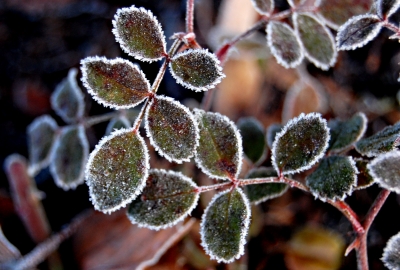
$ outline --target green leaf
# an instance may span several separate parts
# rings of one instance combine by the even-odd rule
[[[195,121],[192,114],[189,109],[171,98],[163,96],[155,96],[150,103],[146,112],[145,125],[146,131],[151,143],[160,155],[165,157],[169,161],[173,161],[177,163],[188,162],[194,156],[199,139],[197,123]]]
[[[84,181],[84,171],[89,152],[89,145],[86,137],[84,125],[79,125],[77,126],[68,126],[62,129],[60,136],[55,145],[50,166],[50,171],[55,181],[56,185],[66,190],[70,189],[74,189]]]
[[[242,143],[244,152],[247,158],[253,163],[257,163],[261,162],[265,159],[266,155],[266,144],[264,128],[260,122],[256,118],[252,117],[246,117],[244,118],[240,118],[237,123],[238,128],[242,137]]]
[[[293,15],[294,26],[297,34],[303,45],[304,51],[305,56],[317,67],[323,70],[327,70],[335,64],[337,56],[337,53],[333,36],[327,27],[316,17],[310,13],[299,13],[295,12]]]
[[[367,165],[368,170],[371,176],[373,177],[374,181],[378,183],[381,187],[395,192],[399,194],[400,192],[400,151],[393,151],[378,156]]]
[[[55,143],[57,137],[56,132],[58,128],[57,124],[53,118],[48,115],[44,115],[37,118],[28,126],[27,131],[29,151],[30,170],[33,175],[36,172],[49,165],[52,151],[51,150]]]
[[[266,201],[280,196],[286,192],[288,188],[288,185],[283,183],[264,183],[262,184],[246,185],[246,192],[248,196],[250,203],[254,204],[258,204]],[[273,168],[259,167],[260,168],[255,168],[249,171],[245,178],[247,179],[258,178],[277,177],[277,173]]]
[[[267,132],[266,136],[267,144],[270,149],[272,149],[274,140],[275,140],[277,134],[282,130],[283,126],[283,125],[274,123],[276,124],[272,124],[267,128]]]
[[[367,123],[367,119],[364,113],[357,113],[350,119],[346,121],[342,121],[337,119],[331,120],[328,122],[328,126],[330,129],[330,133],[331,137],[329,143],[328,151],[337,153],[342,151],[348,148],[358,141],[364,134],[366,129]]]
[[[400,261],[400,251],[399,253],[400,247],[400,232],[390,238],[387,243],[385,249],[384,247],[383,255],[381,259],[386,267],[391,270],[397,270],[399,269]]]
[[[356,2],[353,0],[320,0],[318,11],[321,16],[320,16],[324,21],[326,23],[333,29],[337,29],[349,19],[354,16],[363,14],[367,13],[372,5],[373,0],[357,0]]]
[[[399,9],[400,5],[400,1],[398,0],[378,0],[376,1],[377,11],[378,14],[381,18],[386,19],[388,18]]]
[[[375,183],[374,179],[369,173],[367,166],[369,163],[369,161],[367,160],[359,159],[355,159],[357,169],[359,172],[358,176],[357,177],[357,185],[354,189],[359,190],[367,188],[373,184]]]
[[[362,139],[356,143],[355,148],[360,154],[365,155],[369,157],[373,157],[394,150],[399,145],[400,141],[400,122],[399,122],[392,126],[388,126],[379,132],[367,138]]]
[[[77,72],[78,72],[76,68],[71,68],[66,79],[64,79],[61,83],[57,85],[56,89],[51,96],[51,104],[53,109],[65,122],[69,123],[76,122],[83,116],[85,103],[84,102],[84,96],[80,88],[77,83],[76,78]]]
[[[125,109],[134,107],[147,98],[150,94],[150,84],[141,70],[130,62],[121,58],[117,58],[113,60],[109,60],[103,57],[88,57],[81,61],[82,79],[84,85],[96,101],[104,106],[116,109]]]
[[[362,47],[375,38],[379,33],[382,28],[383,24],[378,16],[370,14],[366,14],[353,17],[344,24],[338,29],[338,33],[336,39],[336,43],[339,50],[353,50]]]
[[[181,85],[195,91],[206,91],[215,87],[225,76],[222,72],[222,68],[219,61],[214,54],[211,53],[204,49],[199,49],[193,50],[191,49],[177,54],[171,59],[170,68],[171,74],[177,81]]]
[[[229,263],[240,257],[244,252],[244,244],[245,244],[249,226],[251,213],[249,203],[243,191],[239,189],[236,189],[232,191],[228,190],[215,195],[203,214],[201,224],[201,244],[210,258],[219,262]]]
[[[267,39],[268,45],[271,50],[271,52],[279,64],[280,64],[286,68],[293,68],[299,65],[302,61],[304,57],[303,50],[298,37],[296,35],[293,29],[287,25],[287,24],[275,21],[270,21],[266,29],[267,33]]]
[[[272,162],[274,167],[278,173],[288,174],[297,173],[308,169],[322,158],[328,146],[328,143],[330,138],[326,120],[322,118],[320,114],[315,113],[311,113],[306,115],[303,114],[289,121],[284,127],[276,136],[272,149]]]
[[[121,47],[125,52],[139,60],[148,61],[150,62],[158,60],[166,56],[166,46],[164,34],[161,25],[151,12],[143,8],[136,8],[134,5],[129,8],[123,8],[118,10],[113,21],[113,29],[112,31]]]
[[[110,213],[124,206],[134,200],[142,190],[148,176],[149,162],[149,158],[144,140],[132,129],[124,129],[115,131],[109,136],[105,137],[99,142],[94,151],[90,154],[86,169],[86,179],[92,203],[96,209],[105,213]]]
[[[197,204],[200,193],[196,192],[197,186],[191,179],[177,172],[161,170],[150,170],[143,193],[130,204],[127,214],[131,222],[140,226],[155,230],[168,228],[183,220],[186,216],[190,214]]]
[[[115,130],[124,129],[122,128],[127,128],[131,127],[131,124],[127,117],[121,115],[119,116],[114,118],[108,123],[105,134],[108,135],[109,135]]]
[[[358,171],[354,161],[351,157],[345,156],[330,156],[322,159],[317,169],[306,178],[306,182],[314,196],[324,201],[328,199],[335,200],[344,200],[346,196],[351,194],[357,182],[357,177]]]
[[[271,14],[273,12],[274,8],[274,0],[251,0],[252,3],[257,12],[261,14],[261,15],[265,15],[267,16]]]
[[[222,179],[236,179],[240,171],[242,163],[242,140],[239,132],[233,122],[230,121],[227,117],[217,113],[206,112],[202,110],[194,109],[195,118],[199,125],[200,134],[199,145],[197,148],[195,160],[197,165],[204,173],[213,178]]]

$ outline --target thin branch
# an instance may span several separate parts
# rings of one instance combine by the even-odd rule
[[[195,191],[197,193],[202,193],[213,190],[219,189],[225,187],[232,186],[233,184],[233,182],[226,182],[222,183],[208,186],[202,186],[198,187]]]
[[[117,117],[120,113],[119,111],[115,111],[109,113],[97,116],[94,116],[83,119],[82,122],[83,122],[85,127],[90,127],[90,126],[94,125],[111,120],[112,118]]]
[[[186,15],[186,33],[193,33],[194,31],[194,0],[187,0]]]

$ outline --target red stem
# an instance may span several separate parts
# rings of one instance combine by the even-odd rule
[[[186,17],[186,33],[193,33],[194,31],[194,0],[187,0]]]

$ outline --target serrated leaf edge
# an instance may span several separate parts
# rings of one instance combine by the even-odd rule
[[[357,184],[357,174],[359,173],[358,169],[354,160],[351,156],[344,156],[344,158],[348,159],[349,162],[354,171],[353,180],[352,185],[350,185],[349,189],[343,193],[342,197],[334,196],[336,197],[330,198],[329,198],[325,196],[321,196],[318,192],[318,191],[310,189],[311,192],[315,199],[318,199],[324,202],[326,202],[328,200],[337,201],[335,200],[344,201],[348,195],[349,197],[355,189]],[[309,187],[310,187],[308,184],[308,178],[306,181],[306,185]]]
[[[242,138],[238,129],[234,123],[226,116],[218,113],[208,112],[203,111],[205,110],[195,109],[193,110],[195,120],[198,121],[202,118],[200,114],[212,114],[216,115],[220,118],[229,123],[234,131],[235,135],[237,139],[237,143],[238,151],[237,155],[235,159],[236,160],[238,164],[236,173],[235,177],[236,179],[241,171],[243,155],[242,142]],[[203,166],[202,162],[197,156],[197,152],[196,150],[195,161],[196,165],[201,169],[201,171],[211,178],[216,179],[225,180],[229,180],[228,176],[224,177],[213,175],[208,169]]]
[[[322,63],[317,59],[310,55],[306,49],[305,48],[302,42],[301,42],[305,57],[311,61],[314,65],[322,70],[326,71],[336,63],[338,53],[336,49],[335,43],[335,39],[330,31],[319,18],[311,13],[307,12],[294,12],[292,16],[293,17],[293,21],[295,32],[298,37],[299,40],[301,40],[300,34],[298,30],[299,26],[297,20],[298,16],[301,15],[307,16],[313,19],[319,24],[321,25],[331,42],[333,53],[332,57],[329,63],[327,64]]]
[[[150,167],[149,160],[149,154],[144,140],[139,134],[135,134],[142,145],[145,162],[146,166],[144,175],[140,183],[133,194],[127,199],[123,201],[118,205],[112,208],[101,210],[98,206],[98,202],[97,204],[96,198],[93,193],[93,189],[91,181],[87,176],[90,175],[90,167],[93,162],[94,157],[95,157],[105,143],[120,135],[122,135],[130,132],[134,132],[134,128],[129,129],[122,129],[116,130],[109,135],[103,137],[95,147],[95,148],[90,154],[86,165],[85,174],[85,179],[89,189],[90,200],[94,206],[95,209],[104,213],[109,214],[121,208],[123,208],[140,194],[141,194],[145,185],[146,181],[148,177],[148,172]]]
[[[41,161],[41,162],[35,164],[34,165],[30,159],[29,162],[29,166],[28,171],[30,175],[34,175],[35,174],[42,169],[50,164],[50,162],[55,144],[57,140],[57,136],[56,131],[59,128],[55,120],[49,115],[43,115],[37,118],[28,126],[27,131],[28,136],[30,135],[29,134],[34,132],[34,130],[44,123],[48,124],[54,131],[55,132],[54,136],[55,136],[53,143],[46,158]]]
[[[127,213],[128,219],[133,223],[131,224],[136,224],[141,228],[146,228],[157,231],[162,229],[166,229],[170,227],[174,226],[185,219],[194,210],[198,203],[199,197],[199,193],[197,192],[193,192],[195,195],[195,201],[188,210],[183,213],[179,218],[167,224],[160,226],[148,225],[148,224],[136,221],[134,218]],[[153,172],[157,172],[164,173],[179,177],[179,179],[189,183],[193,188],[194,189],[198,188],[198,187],[194,181],[190,178],[186,176],[179,172],[171,171],[173,170],[156,169],[152,169],[149,171],[149,175]]]
[[[92,97],[95,101],[104,106],[107,107],[119,110],[120,109],[128,109],[136,106],[145,100],[147,97],[144,98],[138,102],[127,105],[119,105],[113,104],[101,98],[97,95],[96,90],[92,88],[88,82],[87,64],[94,62],[102,62],[108,65],[125,64],[129,66],[140,74],[146,83],[148,89],[149,95],[151,90],[150,84],[145,75],[138,67],[138,65],[135,65],[129,61],[118,57],[114,59],[108,59],[104,57],[95,56],[91,56],[81,60],[81,66],[82,76],[81,80],[83,84],[88,91],[88,92]]]
[[[269,12],[266,12],[260,9],[257,5],[255,1],[256,0],[251,0],[251,4],[252,3],[254,8],[259,14],[267,16],[270,16],[273,11],[275,7],[275,0],[270,0],[271,6],[271,7]]]
[[[137,11],[141,13],[143,13],[147,15],[154,21],[160,35],[163,45],[163,50],[166,55],[166,39],[161,25],[157,19],[150,10],[148,10],[142,7],[138,8],[133,5],[131,7],[118,9],[116,13],[112,22],[113,27],[112,32],[123,51],[129,55],[132,56],[138,60],[148,62],[150,63],[161,59],[165,56],[162,56],[158,58],[147,58],[142,56],[135,53],[132,53],[129,48],[120,36],[117,29],[117,22],[122,14],[125,13],[129,13],[133,11]]]
[[[82,169],[80,174],[74,181],[70,181],[67,185],[59,176],[57,172],[55,167],[55,163],[51,162],[50,165],[50,172],[53,178],[56,185],[66,191],[72,189],[76,189],[76,187],[84,182],[85,177],[85,163],[87,162],[89,153],[89,144],[85,133],[85,129],[83,125],[78,125],[78,127],[74,126],[67,126],[63,127],[60,135],[53,148],[52,147],[52,152],[51,156],[54,157],[57,150],[60,145],[61,147],[61,137],[66,133],[72,130],[77,128],[78,132],[78,136],[82,145],[83,150]]]
[[[378,35],[382,28],[383,24],[383,22],[378,22],[376,23],[377,25],[375,29],[368,35],[368,38],[364,38],[361,42],[356,43],[351,46],[345,45],[340,46],[339,42],[342,37],[342,32],[350,25],[356,21],[366,18],[377,19],[375,20],[380,20],[380,18],[376,15],[370,14],[366,13],[368,14],[365,14],[354,16],[348,20],[343,25],[338,28],[338,30],[336,38],[336,45],[339,51],[340,50],[354,50],[362,47],[368,43],[372,40]]]
[[[199,144],[199,131],[198,124],[193,115],[188,108],[177,101],[170,97],[165,96],[161,95],[157,95],[152,99],[147,108],[145,114],[145,126],[146,134],[149,139],[152,146],[154,147],[158,154],[166,159],[170,162],[174,162],[180,164],[183,162],[189,162],[191,158],[195,156],[196,150]],[[194,148],[191,155],[186,158],[181,159],[177,159],[172,157],[163,151],[155,141],[153,137],[153,134],[150,127],[148,121],[147,121],[150,109],[155,99],[164,100],[173,103],[177,107],[185,111],[191,120],[196,131],[195,134],[195,143]]]
[[[399,248],[399,246],[394,246],[396,241],[399,240],[400,236],[400,232],[399,232],[396,234],[389,238],[383,251],[382,257],[381,259],[384,264],[387,268],[392,270],[396,270],[398,268],[392,268],[392,265],[390,265],[385,261],[385,257],[391,253],[396,252]]]
[[[399,9],[400,5],[400,1],[398,0],[396,0],[396,1],[389,10],[386,15],[385,18],[389,18],[392,15]],[[382,3],[383,0],[376,0],[376,2],[377,12],[380,17],[383,18]]]
[[[67,78],[57,85],[55,90],[51,96],[51,104],[53,109],[65,122],[69,123],[73,122],[73,121],[82,117],[84,112],[84,96],[80,88],[77,83],[76,78],[78,71],[76,68],[71,68],[68,73],[68,74]],[[57,106],[56,105],[56,100],[58,96],[63,88],[65,83],[69,82],[71,85],[72,90],[78,101],[78,106],[76,114],[76,119],[75,118],[71,118],[67,115]]]
[[[208,248],[204,234],[205,218],[210,208],[215,202],[218,198],[233,191],[229,189],[214,195],[204,212],[201,219],[200,228],[200,232],[201,242],[200,244],[208,255],[209,255],[212,260],[217,260],[218,263],[222,262],[225,263],[232,263],[235,259],[239,259],[244,253],[244,246],[246,243],[246,237],[249,229],[251,212],[250,203],[247,197],[244,193],[240,188],[236,188],[235,191],[238,191],[242,198],[246,207],[247,217],[244,222],[239,244],[239,250],[237,254],[229,260],[225,260],[224,258],[220,258],[216,255],[211,252]]]
[[[267,42],[272,54],[278,63],[279,64],[280,64],[287,69],[296,67],[297,66],[303,61],[304,57],[304,51],[303,45],[299,38],[299,35],[296,34],[294,30],[285,23],[283,23],[276,21],[270,21],[267,26],[266,33],[267,31]],[[300,47],[300,56],[298,60],[291,63],[286,62],[283,58],[278,55],[278,50],[273,46],[272,39],[272,26],[273,24],[280,25],[291,31],[297,42]]]
[[[212,89],[218,84],[222,81],[222,79],[226,77],[224,73],[222,71],[222,67],[220,62],[218,58],[212,53],[207,50],[209,49],[190,49],[185,51],[184,51],[177,54],[172,58],[170,63],[169,64],[169,69],[171,74],[178,84],[182,85],[183,86],[196,92],[200,92],[205,91]],[[183,81],[173,70],[172,67],[172,63],[178,58],[192,53],[205,54],[209,56],[214,62],[215,60],[215,66],[217,70],[219,77],[214,80],[213,82],[206,86],[202,87],[196,87]]]
[[[327,149],[329,145],[330,136],[329,129],[327,125],[327,121],[323,118],[322,118],[321,114],[313,112],[306,115],[302,112],[299,116],[292,119],[283,127],[281,131],[276,134],[274,142],[271,149],[272,153],[271,161],[273,166],[279,175],[280,172],[275,160],[276,152],[277,145],[280,138],[287,132],[289,128],[296,124],[300,121],[304,119],[306,120],[314,118],[318,118],[327,132],[327,136],[325,144],[322,148],[320,153],[311,160],[308,165],[299,168],[295,170],[292,170],[281,172],[286,175],[297,173],[306,170],[310,168],[315,164],[324,156]]]
[[[376,183],[383,188],[394,192],[398,194],[400,194],[400,187],[396,188],[391,187],[387,185],[383,179],[377,175],[373,167],[385,160],[395,158],[400,159],[400,152],[396,150],[393,151],[389,152],[379,155],[368,164],[367,163],[367,168],[369,173],[373,178]]]

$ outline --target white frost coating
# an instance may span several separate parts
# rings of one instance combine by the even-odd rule
[[[382,257],[381,259],[386,267],[391,270],[399,270],[400,260],[400,232],[390,238],[386,244],[385,248],[384,248]]]
[[[381,187],[386,189],[398,193],[396,194],[400,194],[400,186],[394,187],[388,184],[388,182],[392,181],[394,179],[389,179],[383,178],[377,174],[376,170],[377,168],[378,170],[381,163],[385,163],[388,159],[392,162],[396,160],[399,165],[400,163],[400,151],[394,150],[395,151],[388,152],[380,155],[371,161],[367,166],[368,171],[374,180],[374,182],[377,182]]]
[[[274,21],[270,21],[268,25],[266,30],[267,34],[267,42],[272,54],[275,58],[277,62],[287,69],[296,67],[297,66],[303,61],[304,57],[304,49],[302,44],[299,38],[295,33],[293,29],[286,24],[284,23]],[[291,32],[291,33],[294,39],[295,38],[299,46],[299,51],[300,55],[298,59],[295,61],[290,63],[288,62],[282,57],[280,47],[278,46],[274,46],[273,43],[273,39],[272,35],[273,29],[273,25],[286,28],[287,30]]]
[[[178,223],[182,221],[194,210],[198,203],[199,198],[199,194],[198,192],[194,192],[195,196],[195,198],[194,202],[188,210],[182,213],[180,217],[173,221],[167,224],[159,226],[150,225],[145,223],[139,222],[133,217],[127,213],[127,215],[132,224],[137,224],[139,228],[140,227],[146,228],[157,231],[161,229],[166,229],[174,226]],[[193,188],[194,189],[198,188],[198,187],[195,182],[193,182],[191,178],[188,177],[179,172],[171,171],[173,170],[155,169],[151,169],[149,173],[150,174],[155,172],[156,173],[162,173],[168,174],[172,176],[174,176],[185,182],[188,182]]]
[[[127,14],[131,13],[138,12],[145,16],[154,22],[154,25],[158,31],[159,36],[162,42],[163,50],[165,53],[166,49],[166,45],[165,36],[161,25],[151,11],[143,8],[144,7],[136,8],[133,4],[131,7],[127,8],[118,9],[113,21],[112,20],[113,27],[112,32],[115,36],[116,40],[120,45],[124,52],[134,57],[138,60],[149,62],[157,61],[163,58],[164,56],[159,57],[154,59],[150,58],[143,57],[143,56],[133,52],[129,48],[129,46],[125,43],[121,37],[117,28],[117,22],[123,14]]]
[[[208,245],[205,238],[204,231],[206,217],[210,208],[215,202],[218,198],[232,191],[229,189],[219,193],[214,196],[207,207],[202,216],[201,221],[200,227],[201,245],[212,260],[217,260],[218,263],[222,262],[225,263],[232,263],[235,259],[239,259],[244,253],[244,246],[246,243],[246,238],[249,228],[251,212],[250,203],[247,197],[244,192],[239,188],[234,189],[240,194],[242,198],[246,208],[246,217],[243,226],[240,238],[239,249],[238,253],[233,257],[231,259],[227,260],[223,258],[220,258],[216,255],[210,250],[209,251]]]
[[[183,162],[189,162],[190,158],[194,157],[197,148],[199,144],[199,131],[198,124],[193,115],[187,107],[178,102],[172,98],[160,95],[156,95],[151,101],[145,112],[145,122],[144,120],[145,126],[146,134],[149,139],[151,144],[155,149],[158,153],[158,154],[166,159],[170,162],[174,162],[180,164]],[[152,130],[149,126],[149,121],[147,120],[149,116],[149,112],[155,100],[163,100],[168,102],[174,105],[179,111],[179,109],[184,111],[190,119],[192,121],[193,127],[195,130],[195,144],[192,150],[190,155],[185,158],[179,159],[175,158],[164,152],[154,139]]]
[[[124,207],[138,196],[142,192],[144,187],[146,183],[146,179],[148,178],[148,172],[150,167],[148,150],[145,143],[144,139],[136,133],[137,140],[138,139],[142,145],[142,149],[141,150],[143,153],[145,161],[145,172],[140,184],[138,186],[135,191],[130,197],[123,201],[118,205],[109,209],[101,210],[98,205],[96,198],[93,192],[93,184],[94,184],[90,178],[90,168],[92,165],[94,158],[101,149],[104,144],[118,136],[135,131],[132,127],[131,129],[124,129],[116,130],[109,135],[103,137],[95,147],[89,156],[85,171],[86,180],[87,186],[88,184],[89,190],[90,200],[94,206],[95,209],[104,213],[109,214],[119,209]]]
[[[231,127],[234,132],[236,139],[237,137],[237,142],[236,146],[238,150],[235,157],[234,162],[238,163],[237,164],[237,171],[235,175],[235,178],[239,178],[238,177],[241,171],[243,157],[242,140],[241,134],[236,126],[227,116],[216,113],[210,112],[206,112],[203,110],[198,109],[194,109],[194,117],[197,123],[201,122],[202,114],[209,114],[213,115],[220,121],[227,122]],[[196,150],[195,161],[196,165],[200,168],[202,172],[209,176],[210,178],[217,179],[226,180],[230,178],[226,177],[223,177],[212,174],[203,164],[202,160],[198,158],[197,151]]]
[[[385,19],[388,18],[396,12],[400,6],[400,0],[396,0],[392,5],[388,11],[385,17]],[[384,18],[383,13],[382,6],[384,5],[383,2],[387,0],[377,0],[376,3],[377,10],[377,14],[382,18]]]
[[[356,142],[361,139],[364,135],[366,131],[368,122],[368,118],[366,116],[363,112],[359,112],[355,114],[357,115],[355,116],[357,116],[361,117],[362,121],[362,126],[360,132],[356,138]]]
[[[56,134],[54,134],[53,143],[52,147],[51,148],[48,153],[47,157],[41,161],[37,162],[32,160],[33,157],[31,156],[33,151],[32,147],[34,146],[30,145],[29,144],[30,156],[30,162],[29,166],[28,171],[30,175],[34,175],[43,168],[49,165],[52,155],[52,154],[55,144],[56,138],[57,140]],[[41,125],[46,125],[50,127],[54,132],[58,129],[58,126],[56,122],[51,116],[47,115],[44,115],[37,118],[28,126],[27,131],[28,137],[31,134],[35,133],[37,128],[40,128]]]
[[[129,66],[131,68],[142,77],[142,79],[147,85],[148,92],[150,92],[150,84],[142,70],[139,69],[138,65],[136,65],[127,60],[121,58],[111,59],[111,60],[104,57],[92,56],[81,60],[81,66],[82,76],[81,80],[83,84],[87,89],[89,94],[93,97],[93,99],[103,106],[108,107],[119,110],[120,109],[128,109],[134,107],[144,101],[146,98],[143,99],[138,102],[127,105],[121,105],[115,104],[103,99],[97,95],[96,89],[93,89],[88,82],[88,69],[87,65],[93,62],[101,62],[107,65],[112,66],[117,64],[121,64]]]
[[[346,35],[348,31],[355,31],[355,30],[351,28],[359,21],[363,19],[368,18],[377,20],[381,20],[380,19],[377,15],[369,14],[365,14],[361,15],[355,16],[351,18],[344,24],[338,29],[338,32],[336,38],[336,45],[338,48],[338,50],[354,50],[358,48],[362,47],[375,38],[379,33],[382,28],[383,24],[383,22],[377,22],[376,25],[372,31],[368,35],[356,42],[350,45],[344,45],[340,46],[339,44],[341,40],[345,38],[345,33]]]
[[[222,79],[226,77],[222,70],[221,64],[217,57],[216,58],[215,54],[211,53],[206,49],[190,49],[185,51],[184,51],[177,54],[172,58],[170,63],[169,65],[171,74],[176,79],[177,83],[189,89],[193,90],[197,92],[206,91],[212,89],[218,84],[222,81]],[[189,84],[185,82],[173,71],[172,67],[172,63],[178,59],[179,58],[184,57],[190,54],[196,54],[200,55],[202,54],[207,56],[210,60],[214,62],[214,65],[218,74],[218,77],[212,82],[208,85],[207,86],[199,87]]]
[[[299,15],[303,16],[307,16],[313,19],[321,26],[328,37],[330,41],[331,47],[333,51],[333,54],[328,64],[323,63],[311,55],[309,53],[302,42],[301,43],[304,50],[304,54],[314,65],[322,70],[327,70],[331,67],[336,63],[337,55],[338,54],[336,49],[334,37],[330,31],[319,18],[312,14],[307,12],[303,13],[294,12],[293,17],[293,21],[296,35],[301,42],[301,40],[299,29],[298,20],[297,20]]]
[[[107,126],[105,133],[107,135],[111,134],[114,130],[118,130],[114,128],[115,124],[119,121],[123,124],[124,128],[129,128],[132,126],[130,122],[127,117],[123,115],[119,115],[119,116],[112,119]]]
[[[55,90],[51,96],[51,104],[53,109],[65,122],[70,123],[77,120],[83,116],[85,103],[84,102],[84,96],[80,88],[77,83],[76,76],[78,72],[76,68],[71,68],[68,73],[68,77],[58,84]],[[74,118],[69,117],[62,108],[59,107],[57,101],[58,97],[62,92],[64,87],[69,84],[70,85],[69,89],[71,89],[74,96],[75,96],[78,106],[76,113]]]
[[[85,129],[83,125],[79,125],[77,129],[78,131],[78,137],[83,149],[83,154],[81,168],[79,176],[75,179],[66,183],[60,176],[57,168],[55,162],[50,162],[50,171],[54,179],[56,185],[64,190],[75,189],[76,187],[84,182],[85,171],[84,168],[86,162],[88,158],[89,146],[87,138],[85,133]],[[61,133],[53,148],[51,156],[54,158],[58,147],[62,146],[61,143],[63,135],[71,130],[77,128],[73,126],[67,126],[63,128]]]
[[[261,1],[268,2],[269,4],[269,10],[263,10],[261,6],[260,8],[257,3],[257,0],[251,0],[253,6],[258,13],[262,15],[269,16],[273,12],[275,5],[275,0],[259,0]]]
[[[275,139],[273,143],[271,151],[272,153],[271,161],[274,168],[279,175],[280,172],[277,164],[275,158],[277,150],[277,145],[281,137],[286,134],[291,127],[295,125],[302,120],[307,120],[317,118],[323,126],[324,129],[330,131],[327,125],[327,121],[321,117],[321,114],[312,112],[306,115],[302,112],[299,116],[292,119],[284,126],[280,132],[276,134]],[[281,172],[286,175],[298,173],[305,170],[309,169],[323,157],[329,145],[330,135],[328,131],[328,135],[322,148],[319,154],[312,159],[307,165],[299,168],[295,170],[292,170]]]
[[[296,6],[300,6],[305,3],[306,0],[295,1],[291,0],[287,0],[287,1],[292,8],[295,8]],[[297,2],[299,3],[294,3]]]

